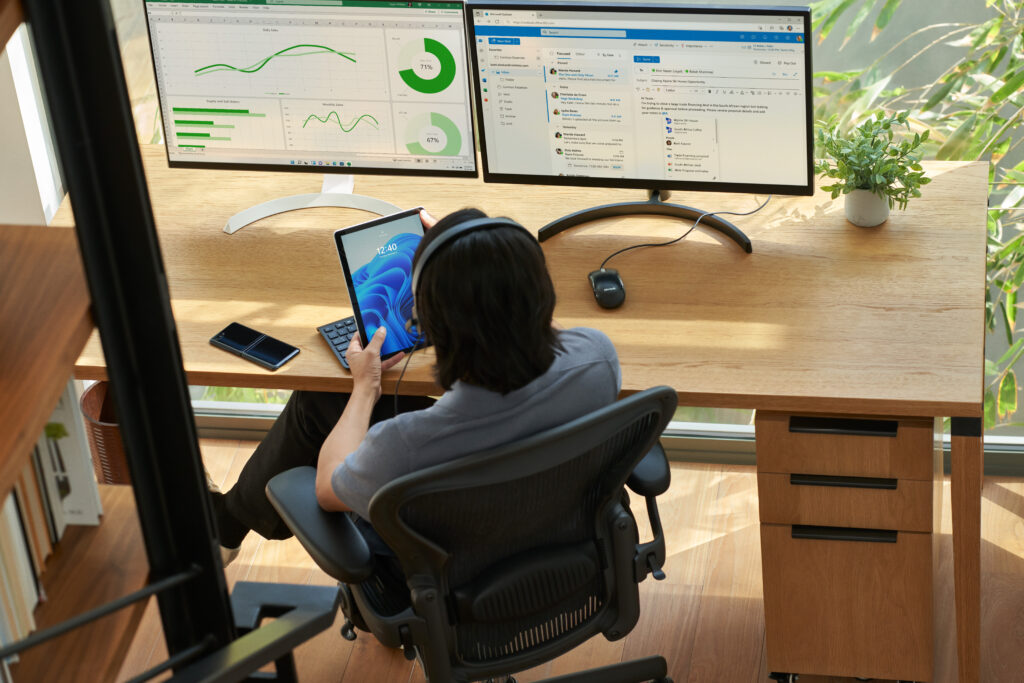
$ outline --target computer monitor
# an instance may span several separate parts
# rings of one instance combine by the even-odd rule
[[[244,169],[477,177],[462,2],[405,2],[370,0],[145,0],[157,87],[169,164],[173,167]]]
[[[467,7],[485,181],[501,182],[809,195],[813,193],[810,14],[807,8],[687,7],[669,5],[544,3],[470,1]]]

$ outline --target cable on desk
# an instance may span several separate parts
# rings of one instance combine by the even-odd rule
[[[604,269],[606,264],[614,257],[630,250],[646,247],[654,247],[667,246],[675,243],[687,237],[700,223],[706,217],[723,215],[744,216],[753,214],[759,211],[766,206],[771,199],[773,195],[770,194],[759,207],[747,212],[738,212],[726,211],[706,212],[700,215],[689,229],[680,236],[669,241],[658,243],[646,243],[634,245],[615,251],[602,262],[600,269]]]

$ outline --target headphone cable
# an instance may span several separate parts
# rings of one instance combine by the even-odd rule
[[[606,264],[614,257],[630,250],[646,247],[654,247],[667,246],[675,243],[685,238],[695,229],[705,217],[723,215],[746,216],[757,212],[766,206],[771,199],[773,195],[769,194],[763,203],[753,210],[746,212],[718,211],[714,212],[706,212],[700,215],[691,227],[680,236],[669,241],[658,243],[646,243],[634,245],[615,251],[602,262],[600,269],[604,269]]]
[[[412,356],[418,348],[418,345],[414,345],[407,357],[399,377],[396,383],[394,394],[394,416],[398,416],[398,400],[400,384],[403,378]]]

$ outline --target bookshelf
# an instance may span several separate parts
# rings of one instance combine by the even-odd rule
[[[100,485],[100,494],[105,513],[100,526],[69,526],[63,538],[55,546],[41,580],[48,597],[37,609],[35,615],[38,629],[47,628],[145,586],[149,569],[131,487]],[[47,682],[52,683],[115,680],[151,598],[134,604],[21,654],[19,662],[11,668],[15,683]]]
[[[89,296],[73,228],[26,226],[0,226],[0,389],[0,501],[9,495],[70,375],[76,359],[93,329]],[[48,597],[35,611],[37,629],[46,628],[102,603],[146,585],[148,568],[130,487],[103,487],[104,521],[99,527],[69,527],[47,562],[41,581]],[[146,604],[142,602],[25,652],[12,670],[16,681],[82,680],[83,672],[95,672],[100,680],[112,678],[131,641]]]
[[[0,0],[0,49],[5,45],[23,20],[21,5],[17,0]]]
[[[0,337],[0,500],[9,493],[71,374],[73,365],[93,329],[89,296],[73,229],[31,226],[0,226],[0,329],[3,333]]]

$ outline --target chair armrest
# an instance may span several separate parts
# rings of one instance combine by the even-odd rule
[[[637,465],[627,480],[627,486],[633,491],[645,497],[655,497],[667,491],[670,483],[670,470],[667,458],[660,442],[656,442],[650,450]]]
[[[346,513],[327,511],[320,507],[315,494],[316,469],[306,466],[292,469],[277,475],[268,482],[266,492],[268,498],[287,526],[291,530],[319,567],[332,577],[344,583],[360,583],[371,575],[374,567],[372,555],[364,538]]]

